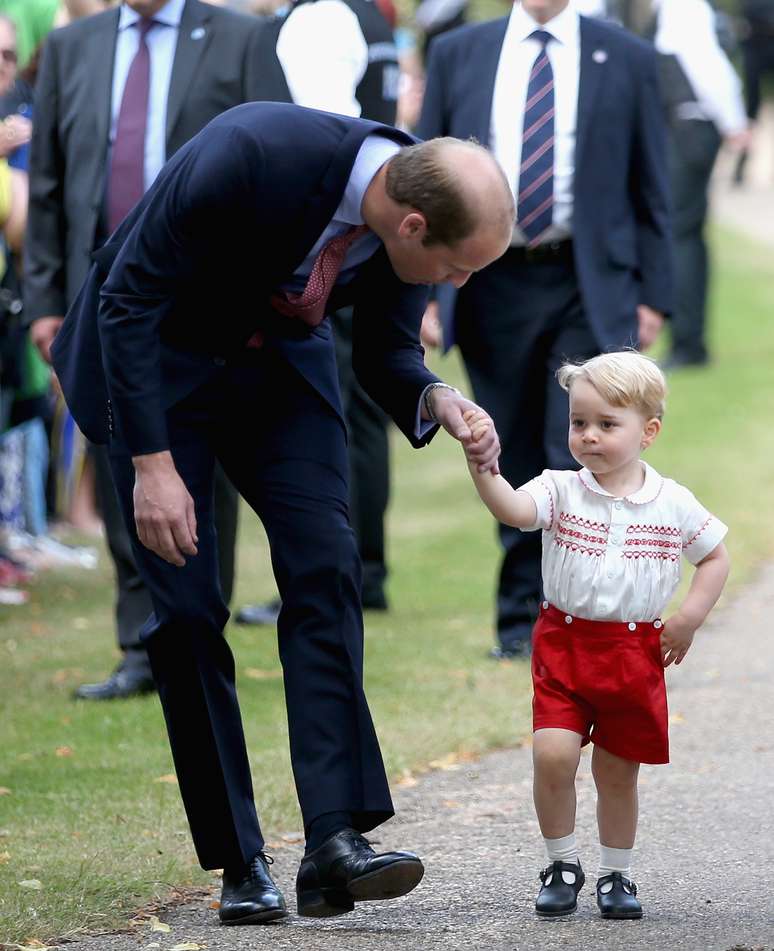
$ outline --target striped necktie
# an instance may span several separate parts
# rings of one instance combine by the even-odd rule
[[[555,105],[553,72],[546,50],[547,44],[552,38],[548,31],[538,30],[530,35],[542,45],[530,73],[524,114],[517,214],[517,222],[526,239],[527,247],[536,247],[552,224],[554,196],[554,121]]]

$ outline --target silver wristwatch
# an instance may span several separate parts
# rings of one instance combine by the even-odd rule
[[[438,419],[433,411],[429,396],[432,391],[441,388],[450,390],[460,395],[462,395],[458,389],[441,381],[429,384],[425,389],[422,396],[424,407],[430,420],[435,423],[439,423]]]

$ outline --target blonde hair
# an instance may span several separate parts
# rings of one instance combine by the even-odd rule
[[[634,407],[647,419],[663,419],[667,389],[665,378],[655,361],[632,349],[598,355],[582,363],[564,363],[557,372],[557,379],[562,388],[569,392],[574,382],[579,379],[587,380],[609,404],[616,407]]]

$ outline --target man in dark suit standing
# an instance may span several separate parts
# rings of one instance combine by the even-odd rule
[[[462,415],[472,404],[425,369],[418,333],[431,282],[458,286],[506,250],[515,215],[509,186],[492,156],[477,145],[447,139],[409,147],[411,138],[387,126],[283,104],[252,102],[218,117],[169,161],[148,193],[101,250],[53,345],[54,363],[69,407],[84,432],[95,442],[109,441],[112,470],[138,564],[153,599],[154,617],[144,634],[167,724],[180,787],[199,858],[204,867],[225,869],[220,919],[227,924],[261,922],[285,915],[285,902],[269,875],[255,808],[229,647],[222,633],[228,614],[217,583],[212,512],[212,472],[215,459],[264,523],[282,603],[278,631],[288,713],[291,757],[308,846],[296,880],[299,913],[323,918],[352,910],[355,901],[394,897],[410,891],[422,877],[422,862],[410,852],[376,855],[361,835],[393,814],[381,756],[362,687],[363,641],[359,560],[348,516],[346,437],[331,330],[325,314],[353,303],[353,364],[360,381],[416,448],[426,445],[440,424],[461,441],[481,470],[496,469],[499,444],[495,431],[475,445]]]
[[[33,322],[31,334],[45,358],[65,312],[86,275],[92,250],[102,244],[155,178],[165,161],[217,114],[258,96],[257,84],[266,80],[257,51],[261,22],[194,0],[127,0],[120,8],[80,20],[49,36],[38,80],[30,173],[30,208],[25,250],[25,309]],[[98,492],[117,579],[116,629],[123,658],[118,668],[103,682],[80,686],[75,695],[83,699],[121,699],[153,688],[153,681],[146,652],[140,641],[140,629],[152,610],[151,599],[137,570],[117,503],[105,450],[94,447]],[[221,579],[227,603],[233,583],[237,509],[237,495],[220,472],[216,481]]]
[[[567,447],[567,398],[553,377],[563,359],[583,359],[606,349],[652,344],[672,303],[666,146],[653,49],[617,27],[579,16],[566,0],[522,0],[507,18],[462,28],[436,40],[431,51],[424,104],[418,132],[424,138],[440,135],[473,136],[491,149],[505,171],[517,198],[517,223],[509,251],[492,266],[474,277],[457,296],[442,288],[437,297],[445,345],[459,344],[476,399],[492,414],[503,441],[502,472],[514,486],[522,484],[545,468],[575,468]],[[497,644],[493,657],[528,655],[534,614],[540,597],[540,537],[500,525],[500,538],[504,552],[497,592]]]

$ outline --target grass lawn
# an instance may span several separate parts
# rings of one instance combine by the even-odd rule
[[[98,571],[46,576],[35,586],[31,605],[0,614],[0,943],[39,940],[119,924],[150,897],[167,895],[169,886],[212,882],[196,865],[177,791],[158,702],[154,697],[107,705],[76,704],[69,698],[74,685],[104,676],[114,663],[110,574],[105,557]],[[496,665],[484,657],[491,642],[491,608],[496,551],[493,525],[476,499],[457,446],[442,434],[428,450],[413,453],[403,441],[395,440],[394,497],[390,513],[391,613],[367,616],[366,687],[389,770],[398,787],[423,770],[496,747],[516,744],[529,730],[529,684],[526,664]],[[721,233],[715,241],[719,261],[714,299],[716,362],[705,372],[682,372],[673,378],[665,430],[649,456],[654,465],[693,488],[703,502],[732,525],[729,544],[734,562],[733,587],[749,577],[756,564],[774,553],[766,511],[774,502],[774,429],[770,419],[774,334],[771,253]],[[275,640],[268,630],[230,627],[228,635],[237,659],[241,700],[260,812],[270,840],[281,850],[283,834],[297,834],[300,826],[289,767],[283,697]],[[246,512],[241,531],[237,604],[273,595],[263,535]],[[448,379],[461,379],[458,364],[446,360],[440,370]]]

